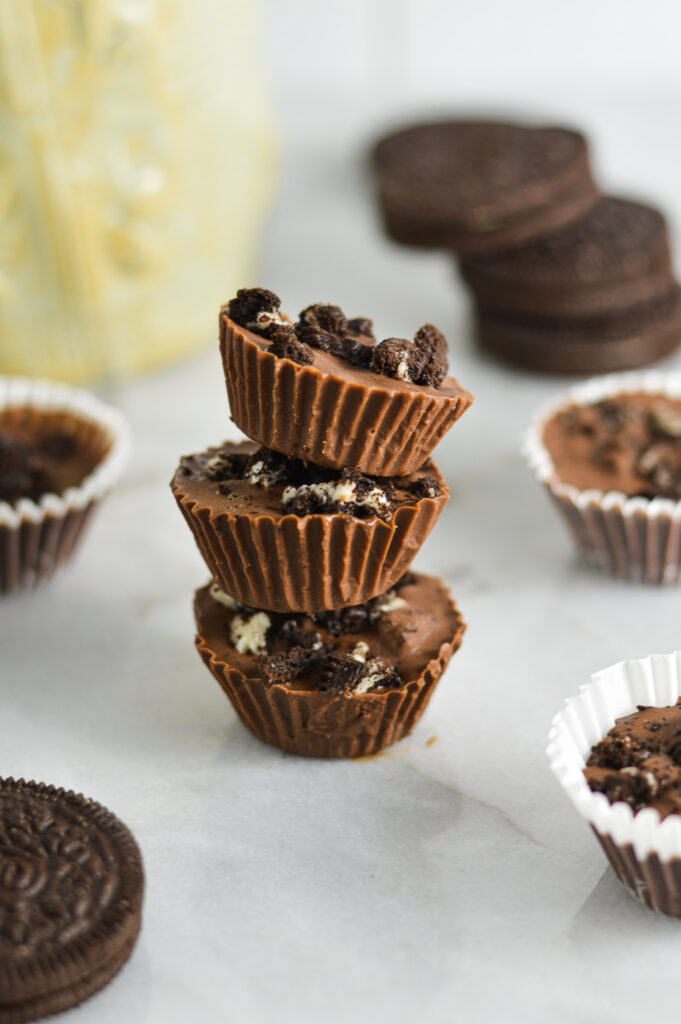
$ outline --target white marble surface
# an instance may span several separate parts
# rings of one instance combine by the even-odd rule
[[[423,720],[409,739],[372,761],[327,763],[293,758],[261,744],[246,733],[193,649],[191,593],[207,576],[167,486],[178,457],[232,433],[215,345],[195,362],[102,392],[126,411],[137,439],[132,467],[103,508],[74,566],[45,589],[3,601],[0,612],[1,774],[36,778],[85,792],[115,810],[137,834],[148,876],[143,932],[134,957],[111,987],[62,1020],[86,1024],[220,1022],[303,1024],[392,1021],[638,1022],[653,1019],[677,1021],[680,925],[637,905],[616,881],[595,842],[549,774],[544,749],[551,716],[589,673],[623,657],[670,651],[679,646],[679,593],[612,582],[577,564],[562,525],[517,455],[519,432],[535,408],[564,384],[509,371],[480,358],[468,338],[465,297],[444,259],[393,247],[381,238],[353,150],[305,145],[301,133],[284,166],[283,184],[267,238],[261,279],[294,311],[313,300],[337,301],[352,315],[373,314],[380,335],[412,333],[426,319],[441,325],[450,339],[452,369],[476,395],[476,404],[439,447],[438,460],[452,487],[452,500],[416,566],[445,575],[470,627]]]

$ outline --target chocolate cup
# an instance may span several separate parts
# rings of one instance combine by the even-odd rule
[[[681,858],[676,857],[663,862],[655,852],[651,852],[643,860],[638,857],[632,844],[619,845],[609,836],[601,833],[592,825],[594,833],[615,873],[630,894],[636,899],[655,911],[681,919]]]
[[[457,625],[451,641],[441,644],[437,657],[427,663],[418,677],[398,688],[376,693],[339,695],[307,690],[297,690],[280,685],[266,685],[261,678],[248,678],[237,668],[220,659],[212,650],[209,638],[202,634],[197,608],[198,590],[194,605],[198,631],[195,642],[200,656],[228,697],[241,721],[257,738],[286,752],[307,756],[333,758],[354,758],[374,754],[410,734],[426,707],[438,681],[452,656],[461,646],[465,625],[454,603],[450,600],[450,608],[456,617]]]
[[[656,585],[675,585],[681,582],[681,502],[663,498],[630,497],[617,491],[582,490],[560,480],[543,440],[545,426],[557,413],[573,404],[590,404],[620,394],[641,392],[681,399],[681,375],[648,371],[612,375],[587,381],[570,390],[557,401],[538,414],[526,432],[522,451],[536,480],[543,485],[567,526],[580,553],[589,564],[622,579]]]
[[[388,523],[376,518],[363,520],[344,513],[282,516],[218,513],[206,502],[200,503],[189,496],[184,489],[181,469],[176,473],[171,485],[176,501],[189,526],[209,570],[220,587],[240,603],[266,611],[311,613],[362,603],[390,589],[404,573],[429,534],[448,499],[449,491],[434,464],[432,469],[443,488],[436,498],[420,498],[412,504],[399,506]]]
[[[73,557],[96,509],[121,474],[128,457],[129,441],[127,427],[118,413],[99,402],[87,393],[47,382],[25,380],[21,378],[0,378],[0,430],[17,428],[26,433],[40,435],[41,428],[67,429],[72,433],[83,468],[83,479],[77,484],[68,486],[59,494],[46,494],[35,500],[23,498],[12,505],[0,501],[0,595],[33,587],[48,580]]]
[[[269,354],[269,342],[234,323],[223,310],[220,317],[220,346],[232,419],[247,436],[270,449],[323,466],[339,469],[351,468],[377,476],[406,476],[421,466],[444,435],[471,404],[474,398],[450,377],[438,389],[406,383],[360,369],[325,352],[314,351],[314,364],[306,366]]]

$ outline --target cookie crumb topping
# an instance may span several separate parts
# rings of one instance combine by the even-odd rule
[[[363,519],[375,517],[389,523],[400,501],[395,490],[398,486],[419,501],[425,498],[437,498],[442,492],[442,486],[434,476],[421,476],[408,482],[401,478],[373,477],[347,469],[340,471],[289,458],[280,453],[261,447],[252,454],[230,451],[227,442],[222,449],[212,449],[206,454],[183,458],[181,465],[183,474],[202,476],[217,484],[217,491],[228,496],[234,492],[230,485],[237,481],[244,481],[254,487],[268,489],[281,485],[281,508],[284,513],[297,515],[345,513]]]
[[[402,680],[395,667],[384,658],[373,655],[369,643],[360,639],[348,650],[339,650],[336,640],[370,628],[383,617],[406,607],[406,601],[398,596],[397,589],[411,582],[411,576],[406,574],[392,590],[361,605],[308,617],[297,614],[268,613],[241,605],[213,583],[210,588],[210,595],[215,602],[234,614],[227,627],[229,641],[238,653],[254,656],[261,676],[268,685],[292,685],[304,676],[322,691],[339,694],[364,694],[402,685]],[[334,638],[325,643],[316,626],[323,629]]]
[[[404,382],[438,388],[448,374],[447,344],[441,332],[429,323],[420,328],[413,340],[389,338],[375,345],[372,320],[362,317],[348,319],[339,306],[321,303],[311,305],[302,310],[296,323],[292,324],[281,314],[279,297],[266,289],[240,289],[235,298],[223,308],[234,322],[271,341],[269,352],[277,357],[289,359],[301,365],[310,365],[314,350],[327,352],[357,367]]]
[[[593,747],[587,759],[584,773],[590,788],[605,795],[610,803],[625,802],[636,812],[651,805],[664,817],[671,813],[681,813],[681,698],[674,707],[639,706],[637,712],[619,719],[607,735]]]

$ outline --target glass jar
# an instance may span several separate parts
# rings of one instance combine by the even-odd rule
[[[254,283],[254,259],[259,231],[271,190],[276,162],[273,131],[259,74],[252,4],[247,0],[13,0],[0,4],[0,372],[45,376],[78,382],[117,377],[163,364],[215,338],[218,306],[240,286]]]

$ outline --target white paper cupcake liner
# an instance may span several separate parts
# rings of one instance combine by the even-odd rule
[[[47,381],[15,377],[0,377],[0,413],[13,408],[26,408],[46,413],[63,412],[93,425],[93,433],[99,434],[106,451],[92,472],[77,486],[67,488],[61,495],[47,493],[35,501],[25,497],[12,505],[0,500],[0,594],[31,586],[48,578],[71,557],[95,508],[119,478],[127,462],[130,448],[130,431],[122,415],[101,402],[90,393]]]
[[[586,760],[593,746],[605,736],[618,718],[635,712],[638,704],[664,707],[674,705],[681,694],[681,651],[668,655],[656,655],[640,660],[623,661],[593,675],[590,682],[581,687],[579,695],[568,699],[564,708],[553,719],[547,751],[551,768],[580,815],[591,825],[616,873],[631,894],[654,909],[681,918],[681,815],[671,815],[661,821],[658,812],[651,807],[634,814],[630,806],[622,801],[611,805],[605,795],[590,790],[583,773]]]
[[[567,523],[579,549],[589,562],[616,576],[634,581],[658,584],[678,584],[681,580],[681,503],[669,499],[629,497],[617,491],[581,490],[559,480],[549,453],[542,440],[545,425],[556,413],[574,403],[591,404],[620,393],[643,392],[681,399],[681,373],[649,371],[614,374],[591,379],[575,387],[540,411],[525,433],[522,448],[523,454],[536,479],[544,485]]]

